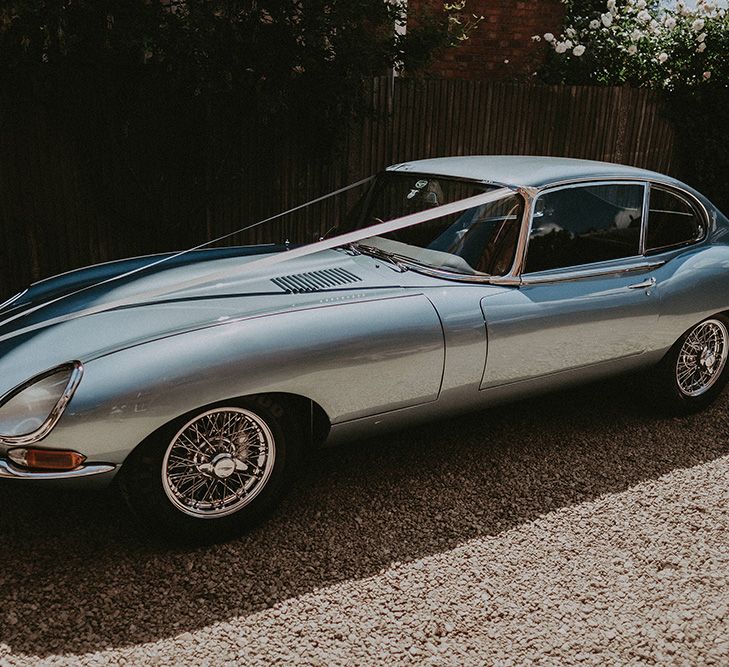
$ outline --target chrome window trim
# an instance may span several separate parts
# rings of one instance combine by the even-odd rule
[[[693,240],[684,242],[677,244],[650,249],[644,247],[643,254],[652,256],[691,246],[703,242],[708,237],[711,224],[711,217],[706,208],[699,199],[682,188],[656,181],[651,181],[649,184],[649,201],[650,199],[650,191],[655,187],[666,191],[684,201],[696,214],[700,220],[703,231],[702,235]],[[649,221],[647,215],[644,227],[645,229],[644,233],[647,239],[647,226]]]
[[[645,248],[647,233],[647,227],[649,215],[650,203],[650,193],[651,185],[647,181],[645,184],[643,198],[640,235],[639,244],[639,253],[641,256],[645,256]]]
[[[606,262],[638,260],[646,256],[645,246],[651,185],[667,189],[685,197],[695,205],[704,222],[705,233],[702,238],[685,246],[704,241],[708,238],[711,218],[706,207],[699,198],[678,185],[658,179],[616,176],[606,179],[597,179],[593,177],[575,178],[539,186],[524,186],[477,179],[453,178],[470,182],[491,185],[499,185],[521,195],[524,201],[524,211],[512,268],[502,276],[490,276],[485,274],[469,275],[426,266],[398,258],[398,261],[414,271],[437,278],[471,284],[488,284],[508,286],[575,280],[588,277],[649,270],[664,265],[666,260],[648,261],[623,267],[613,267],[609,269],[602,263],[567,267],[559,274],[531,279],[524,272],[529,236],[531,232],[536,201],[541,195],[558,190],[593,185],[638,185],[644,188],[639,254]],[[415,175],[449,177],[444,175],[421,172],[399,172],[393,169],[393,173],[406,173]],[[673,246],[655,253],[671,252],[683,246]]]
[[[690,199],[698,207],[701,214],[707,224],[707,237],[712,218],[705,204],[694,194],[685,188],[682,184],[675,182],[668,182],[665,180],[647,175],[646,177],[626,176],[622,177],[620,176],[610,177],[609,181],[617,183],[636,182],[654,185],[675,191]],[[592,177],[585,177],[583,178],[574,178],[541,186],[537,189],[540,194],[544,191],[556,187],[560,187],[572,184],[581,184],[594,182],[598,182]]]
[[[491,276],[487,274],[468,274],[445,270],[432,267],[409,260],[401,256],[397,256],[396,261],[410,270],[426,275],[442,279],[467,283],[490,284],[513,284],[518,285],[520,281],[511,282],[508,275],[500,276]]]
[[[643,199],[643,209],[641,213],[641,236],[646,220],[645,203],[648,186],[647,181],[633,178],[627,179],[605,179],[599,180],[589,179],[570,181],[544,187],[537,192],[534,197],[526,235],[527,242],[525,246],[519,273],[523,280],[523,275],[531,275],[524,272],[528,250],[528,242],[533,225],[535,205],[539,198],[545,194],[563,190],[585,187],[609,185],[636,185],[644,188]],[[624,261],[641,258],[643,254],[640,249],[639,243],[639,254],[626,257],[617,258],[613,260],[605,260],[609,262]],[[561,269],[565,272],[585,266],[595,266],[599,263],[586,264],[566,267],[559,267],[553,271]]]
[[[75,392],[81,380],[84,369],[81,361],[73,361],[68,364],[64,364],[37,375],[6,393],[0,400],[0,408],[11,398],[44,377],[54,374],[67,366],[71,366],[71,372],[66,387],[43,424],[31,433],[14,436],[0,435],[0,445],[13,446],[19,446],[37,443],[46,437],[52,430],[60,419],[68,404]]]
[[[567,267],[564,271],[555,270],[547,275],[546,272],[535,272],[521,279],[521,284],[525,286],[558,282],[563,282],[610,275],[626,275],[632,273],[649,271],[658,268],[666,263],[666,260],[625,262],[625,260],[641,260],[640,255],[628,258],[622,258],[618,260],[609,260],[605,262],[579,265],[574,267]]]

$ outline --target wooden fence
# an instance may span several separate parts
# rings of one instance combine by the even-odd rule
[[[0,299],[34,280],[78,266],[136,254],[188,247],[355,181],[393,163],[426,157],[473,154],[516,154],[557,155],[612,161],[674,173],[674,129],[661,116],[657,99],[650,91],[619,88],[527,85],[455,80],[415,80],[382,78],[373,81],[369,94],[378,113],[352,127],[342,145],[331,155],[307,155],[288,142],[273,140],[253,127],[239,128],[231,118],[182,119],[169,109],[169,123],[159,118],[152,131],[136,131],[115,119],[113,112],[100,96],[89,115],[95,121],[73,133],[49,111],[39,107],[0,115]],[[317,206],[234,238],[235,243],[312,239],[328,229],[351,201],[351,197]]]

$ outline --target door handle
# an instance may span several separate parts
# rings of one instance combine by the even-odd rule
[[[628,286],[628,289],[648,289],[654,287],[656,284],[656,280],[654,276],[650,278],[645,280],[639,283],[633,284]]]

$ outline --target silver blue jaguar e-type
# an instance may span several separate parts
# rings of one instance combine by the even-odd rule
[[[676,180],[648,171],[611,164],[566,159],[522,157],[458,157],[394,165],[374,179],[335,236],[302,247],[262,246],[199,250],[102,264],[39,282],[0,307],[0,478],[117,482],[140,520],[173,536],[202,540],[225,538],[257,519],[277,501],[306,449],[435,417],[640,368],[651,369],[651,392],[665,409],[678,412],[703,408],[717,397],[728,378],[729,322],[729,221],[703,196]]]

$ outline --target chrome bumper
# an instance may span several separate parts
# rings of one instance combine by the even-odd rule
[[[21,469],[5,459],[0,458],[0,479],[52,480],[81,478],[110,472],[115,470],[116,466],[109,464],[87,464],[70,471],[48,471],[44,472]]]

